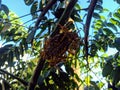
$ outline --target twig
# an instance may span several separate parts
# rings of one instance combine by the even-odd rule
[[[43,8],[43,10],[37,20],[35,26],[35,32],[38,27],[40,23],[44,16],[48,11],[56,2],[58,0],[50,0],[46,6],[47,7]]]
[[[12,74],[8,72],[1,69],[0,68],[0,72],[4,73],[11,76],[12,78],[16,79],[21,82],[24,86],[27,86],[28,84],[29,83],[25,81]]]
[[[89,6],[87,17],[84,29],[85,33],[85,40],[84,38],[85,44],[85,54],[87,62],[88,67],[89,66],[88,59],[88,54],[89,56],[88,49],[88,45],[89,45],[88,41],[89,29],[92,16],[92,15],[94,11],[94,9],[98,0],[91,0],[91,2]]]
[[[50,0],[46,6],[46,7],[43,8],[43,10],[39,16],[36,22],[34,27],[28,36],[27,40],[25,40],[29,43],[32,42],[37,29],[38,29],[39,25],[41,21],[41,19],[42,21],[45,14],[46,14],[51,7],[55,4],[57,0]]]
[[[37,12],[41,11],[43,10],[37,10],[37,11],[30,13],[23,15],[19,17],[17,17],[9,21],[11,22],[18,19],[25,17]]]

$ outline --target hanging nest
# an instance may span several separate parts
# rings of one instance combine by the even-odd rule
[[[47,59],[50,65],[50,66],[54,66],[60,62],[65,62],[68,54],[69,53],[73,55],[74,55],[76,54],[80,44],[80,40],[78,34],[74,32],[63,32],[58,34],[53,37],[51,37],[45,41],[44,48],[41,54],[41,56],[45,59]]]

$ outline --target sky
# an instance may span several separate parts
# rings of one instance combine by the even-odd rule
[[[2,4],[4,4],[8,6],[9,9],[10,7],[10,10],[15,12],[16,13],[20,16],[26,13],[29,13],[28,9],[29,11],[29,7],[24,4],[24,0],[2,0]]]
[[[24,2],[24,0],[2,0],[2,4],[3,4],[7,5],[10,10],[15,12],[18,16],[20,16],[30,13],[30,6],[26,6]],[[109,2],[108,4],[108,0],[102,0],[104,1],[103,5],[105,8],[109,8],[112,12],[117,6],[117,5],[113,0],[109,0]],[[87,0],[78,0],[83,8],[87,6],[86,1]],[[26,17],[24,21],[24,17],[23,19],[23,22],[26,20]],[[28,18],[28,17],[27,16],[27,18]]]
[[[9,9],[11,11],[15,12],[19,17],[30,13],[30,6],[25,5],[24,0],[2,0],[2,4],[5,4]],[[20,19],[22,19],[22,22],[26,22],[26,21],[31,19],[30,15],[28,16]]]

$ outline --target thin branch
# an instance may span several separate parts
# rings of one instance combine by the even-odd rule
[[[44,16],[48,11],[56,2],[58,0],[50,0],[46,6],[47,7],[43,8],[43,10],[37,20],[35,26],[35,32],[38,27],[40,23]]]
[[[35,19],[31,19],[23,23],[22,25],[24,25],[38,18],[33,18]]]
[[[53,31],[52,35],[51,33],[51,37],[52,37],[59,33],[59,25],[64,25],[66,21],[67,21],[71,14],[75,5],[78,0],[71,0],[68,5],[64,11],[57,24]]]
[[[37,10],[37,11],[30,13],[23,15],[19,17],[15,18],[9,21],[11,22],[18,19],[25,17],[37,12],[41,11],[43,10]]]
[[[92,17],[92,15],[94,11],[95,5],[96,7],[97,0],[91,0],[91,2],[89,6],[87,17],[84,29],[85,35],[84,41],[85,43],[85,55],[87,63],[88,70],[89,68],[88,55],[89,55],[88,51],[88,47],[89,43],[88,40],[89,30],[90,24]],[[88,86],[89,81],[87,84]],[[88,77],[88,72],[87,75]]]
[[[29,81],[29,86],[27,90],[34,90],[35,86],[36,86],[37,82],[38,79],[40,74],[45,62],[45,59],[41,58],[39,59],[41,60],[39,60],[37,65],[35,69],[32,77],[30,83]]]
[[[44,65],[45,61],[43,58],[40,58],[36,67],[33,75],[29,83],[29,85],[28,90],[34,90],[35,86],[36,86],[37,82],[38,79],[42,69]],[[43,12],[41,12],[41,13],[37,20],[35,24],[34,31],[33,29],[32,33],[35,33],[40,23],[44,16],[53,5],[55,4],[57,0],[50,0],[46,6],[43,10]]]
[[[87,65],[89,65],[88,60],[88,54],[89,56],[88,51],[88,44],[89,46],[88,40],[89,30],[90,24],[92,17],[92,15],[94,11],[94,9],[98,0],[91,0],[91,2],[89,6],[87,17],[84,29],[85,33],[85,40],[84,38],[85,46],[85,54],[87,62]]]
[[[24,86],[27,86],[28,84],[29,83],[25,81],[12,74],[8,72],[1,69],[0,68],[0,72],[4,73],[11,76],[12,78],[16,79],[21,82]]]
[[[37,29],[38,29],[39,25],[41,21],[42,19],[43,21],[44,16],[48,11],[56,2],[58,0],[50,0],[46,6],[46,7],[43,8],[43,10],[39,16],[36,22],[34,27],[28,36],[27,41],[28,42],[32,42]],[[31,36],[31,34],[32,34],[32,35]]]

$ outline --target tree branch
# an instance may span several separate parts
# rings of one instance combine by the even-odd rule
[[[51,37],[52,37],[59,33],[59,25],[64,25],[66,21],[67,21],[71,14],[75,5],[78,0],[71,0],[68,5],[64,11],[57,24],[54,29],[52,35],[51,33]]]
[[[56,2],[58,0],[50,0],[46,6],[46,7],[43,8],[43,10],[39,16],[35,24],[34,29],[32,29],[32,30],[28,36],[27,41],[28,43],[33,41],[33,39],[37,29],[38,29],[40,23],[44,16],[48,11]]]
[[[38,62],[37,66],[36,67],[33,75],[30,82],[29,81],[29,85],[28,90],[34,90],[35,86],[37,83],[37,81],[41,72],[42,69],[45,62],[45,61],[42,57]],[[65,10],[57,25],[54,30],[54,34],[50,35],[53,36],[60,31],[58,29],[58,24],[64,25],[62,24],[65,23],[65,19],[66,21],[69,17],[71,13],[73,8],[74,8],[74,6],[77,1],[78,0],[71,0],[69,4]],[[36,30],[41,20],[41,18],[46,14],[44,13],[40,15],[35,25]],[[52,4],[47,4],[50,5],[52,6],[55,2],[57,0],[51,0]],[[51,7],[49,6],[44,8],[46,9],[43,11],[47,12],[49,10],[47,9]]]
[[[35,86],[37,83],[37,81],[41,72],[42,69],[45,62],[46,61],[42,58],[39,59],[41,60],[39,60],[34,72],[34,73],[29,83],[28,90],[34,90]],[[50,0],[46,6],[43,10],[39,17],[38,18],[35,24],[33,31],[30,33],[34,33],[34,35],[40,23],[44,16],[48,11],[56,2],[58,0]]]
[[[0,72],[4,73],[11,76],[12,78],[16,79],[21,82],[24,86],[27,86],[28,84],[29,83],[25,81],[12,74],[8,72],[1,69],[0,68]]]
[[[58,0],[50,0],[46,6],[47,7],[43,8],[43,10],[37,20],[35,24],[35,29],[37,29],[39,25],[39,24],[43,18],[44,16],[48,11],[56,2]]]
[[[85,54],[87,61],[87,65],[88,63],[88,43],[89,45],[88,41],[89,29],[92,16],[92,15],[94,11],[94,9],[98,0],[91,0],[91,2],[89,6],[87,17],[84,29],[85,33],[85,40],[84,38],[85,44]]]
[[[37,81],[38,79],[40,74],[45,62],[45,59],[42,58],[39,60],[34,72],[30,82],[29,81],[29,86],[27,90],[34,90],[36,83],[37,85]]]

